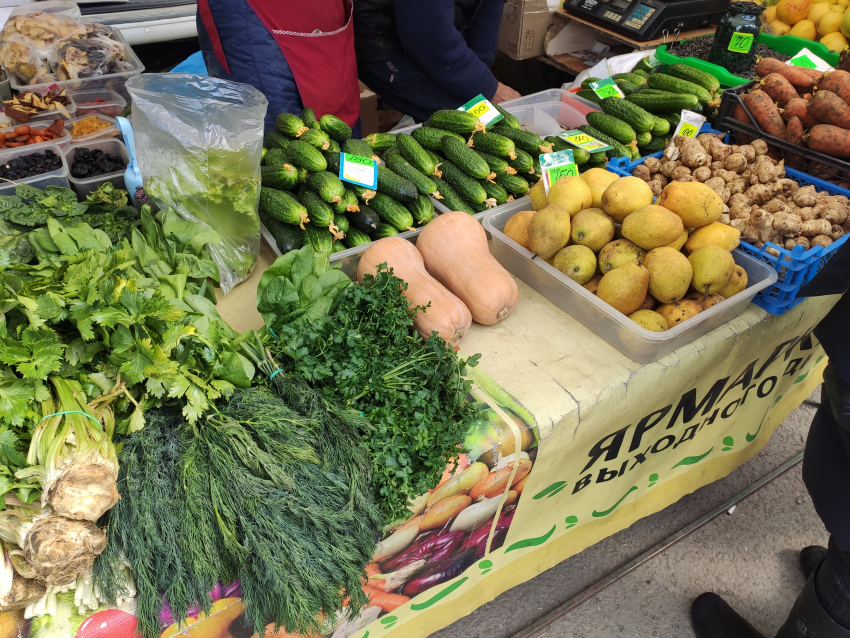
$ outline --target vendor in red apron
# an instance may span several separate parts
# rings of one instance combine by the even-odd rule
[[[307,2],[288,0],[198,0],[197,29],[205,63],[211,76],[252,85],[264,93],[269,102],[265,131],[274,130],[274,118],[281,112],[299,113],[304,106],[312,107],[318,117],[327,113],[334,114],[353,127],[355,137],[360,137],[359,108],[359,93],[352,21],[352,0],[311,0]]]

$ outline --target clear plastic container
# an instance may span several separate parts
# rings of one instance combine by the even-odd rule
[[[78,5],[74,2],[63,0],[48,0],[46,1],[39,1],[37,5],[33,2],[18,6],[10,12],[9,19],[36,11],[41,11],[52,14],[62,14],[78,21],[81,19],[81,13]]]
[[[27,147],[21,147],[0,152],[0,166],[4,165],[14,158],[25,156],[34,153],[43,153],[47,150],[52,151],[62,159],[62,165],[60,169],[26,178],[14,182],[0,181],[0,195],[15,195],[15,184],[25,184],[42,189],[50,185],[69,188],[69,172],[67,163],[64,158],[63,150],[57,145],[53,143],[44,143],[44,147],[39,144],[39,148]]]
[[[115,117],[124,114],[128,102],[121,95],[114,91],[106,89],[94,89],[96,90],[74,91],[72,95],[76,103],[76,117],[80,117],[99,114],[109,117]],[[101,102],[96,102],[96,100],[104,100]]]
[[[69,179],[71,187],[82,200],[107,181],[111,181],[116,188],[125,189],[124,174],[126,166],[129,162],[129,156],[125,146],[121,141],[112,139],[93,141],[84,145],[72,145],[64,151],[65,161],[69,168]],[[75,178],[70,172],[70,167],[74,160],[76,151],[81,148],[92,150],[101,150],[105,153],[115,156],[119,156],[124,162],[125,166],[118,171],[89,178]]]
[[[106,74],[94,77],[66,81],[65,85],[69,91],[75,91],[105,89],[114,91],[120,95],[129,103],[130,99],[129,94],[124,86],[128,78],[142,73],[145,67],[129,45],[119,29],[110,27],[114,38],[125,46],[125,59],[132,66],[130,70],[119,73]],[[51,86],[57,83],[53,81],[34,85],[20,84],[16,76],[11,77],[11,88],[16,92],[31,90],[46,90]]]
[[[110,126],[85,135],[75,137],[71,135],[71,145],[81,144],[100,139],[119,136],[120,132],[113,118],[97,114],[94,114],[67,120],[65,124],[65,129],[70,132],[75,123],[87,117],[94,117],[108,123]]]
[[[76,103],[71,95],[67,93],[67,104],[61,108],[44,111],[34,114],[27,120],[18,120],[11,117],[12,121],[18,124],[28,124],[32,125],[36,122],[42,122],[46,120],[50,123],[57,118],[65,120],[69,120],[76,117]],[[50,87],[61,86],[61,83],[49,85],[37,90],[28,88],[25,92],[33,91],[42,95],[46,94]]]
[[[544,103],[564,103],[585,115],[587,112],[599,110],[596,106],[578,97],[573,93],[564,89],[549,89],[502,103],[501,106],[510,112],[512,109],[523,106],[536,105]]]
[[[32,128],[44,128],[49,126],[55,118],[51,119],[39,119],[33,118],[27,122],[21,122],[9,118],[0,111],[0,134],[23,124],[29,125]],[[53,142],[62,148],[66,148],[70,144],[71,140],[69,133],[63,129],[61,135],[50,142],[46,142],[28,146],[28,148],[40,148],[40,144],[49,143]]]
[[[532,259],[533,254],[503,234],[504,225],[512,215],[522,209],[521,204],[498,212],[485,214],[483,225],[492,237],[490,250],[499,262],[512,273],[628,357],[640,363],[649,363],[655,361],[729,321],[744,311],[758,292],[776,283],[777,274],[770,266],[736,249],[732,254],[737,264],[747,270],[748,284],[746,290],[660,334],[646,330],[539,258]]]

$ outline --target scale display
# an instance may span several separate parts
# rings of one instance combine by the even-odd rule
[[[728,8],[728,0],[566,0],[563,6],[566,11],[577,16],[602,25],[611,30],[634,40],[645,41],[661,37],[666,29],[672,37],[677,28],[680,32],[707,27],[720,19]]]

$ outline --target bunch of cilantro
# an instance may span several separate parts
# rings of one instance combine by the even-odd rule
[[[322,321],[296,323],[281,327],[281,335],[269,344],[272,353],[288,374],[299,376],[322,392],[329,400],[360,410],[374,428],[362,432],[362,441],[371,455],[373,493],[387,524],[409,518],[409,502],[436,485],[447,465],[462,453],[464,436],[479,417],[479,410],[466,399],[471,385],[465,378],[466,368],[477,365],[479,354],[465,360],[458,357],[451,346],[435,334],[423,341],[413,328],[413,320],[422,307],[410,308],[403,293],[408,285],[382,266],[374,277],[367,275],[360,285],[349,286],[340,293],[330,314]]]

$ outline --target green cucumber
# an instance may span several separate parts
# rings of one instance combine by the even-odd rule
[[[305,126],[315,129],[321,130],[321,127],[316,117],[313,109],[309,107],[306,107],[301,111],[300,116],[301,120],[304,122]]]
[[[513,128],[519,129],[521,126],[519,120],[514,115],[510,113],[498,104],[492,104],[496,109],[504,118],[498,123],[502,123]]]
[[[636,141],[639,148],[645,146],[650,143],[653,135],[649,132],[642,132],[637,135]]]
[[[613,138],[589,125],[582,125],[577,128],[591,136],[612,146],[612,150],[607,151],[607,155],[610,157],[631,157],[631,151],[623,145]]]
[[[275,130],[265,134],[263,146],[268,149],[276,148],[284,150],[289,143],[289,139],[277,131]]]
[[[669,137],[657,137],[653,136],[649,143],[639,148],[642,156],[650,155],[657,152],[664,150],[668,144],[670,139]]]
[[[590,84],[591,86],[591,83],[600,81],[600,78],[593,77],[589,77],[582,81],[581,85],[581,89],[583,89],[592,90]]]
[[[485,153],[504,158],[513,157],[516,147],[515,142],[507,137],[491,131],[486,132],[478,131],[472,135],[472,144],[471,148],[478,153]]]
[[[265,166],[283,165],[285,162],[283,150],[279,148],[272,148],[267,150],[261,163]]]
[[[468,135],[481,128],[482,125],[478,117],[471,113],[462,111],[452,110],[439,110],[431,115],[425,126],[443,129],[462,135]]]
[[[298,183],[298,172],[296,168],[291,165],[283,163],[278,165],[266,166],[261,166],[261,185],[278,190],[290,190]]]
[[[516,147],[529,153],[536,154],[542,152],[550,152],[550,147],[544,144],[543,140],[533,132],[520,129],[516,129],[499,124],[492,131],[513,141]],[[473,149],[474,147],[474,139],[473,141]]]
[[[414,221],[410,211],[400,203],[389,196],[379,192],[370,200],[370,205],[378,214],[383,221],[391,225],[400,231],[412,229]]]
[[[308,224],[304,231],[305,243],[310,245],[315,252],[324,253],[333,253],[333,236],[327,228],[323,228]]]
[[[304,168],[295,166],[298,172],[298,184],[302,184],[306,182],[307,177],[309,176],[309,172]]]
[[[433,163],[435,167],[444,159],[439,155],[433,151],[428,149],[423,149],[426,154]]]
[[[665,119],[656,115],[653,115],[654,124],[650,132],[654,136],[662,136],[667,134],[670,130],[670,122]]]
[[[316,226],[327,228],[334,221],[334,213],[330,206],[326,203],[315,193],[310,190],[305,188],[298,196],[298,200],[305,208],[311,223]]]
[[[587,123],[595,128],[612,137],[626,146],[636,139],[636,131],[629,124],[618,118],[603,112],[590,112],[586,114]]]
[[[640,59],[634,66],[631,70],[632,73],[641,70],[647,74],[651,74],[655,72],[655,68],[653,66],[650,62],[649,56],[645,56]]]
[[[366,233],[359,229],[355,228],[350,228],[346,233],[342,243],[349,248],[352,248],[371,243],[371,238]]]
[[[672,112],[670,113],[663,113],[659,115],[659,117],[669,122],[671,130],[675,129],[678,125],[681,118],[681,112]]]
[[[324,114],[319,120],[320,126],[331,138],[341,144],[352,137],[352,132],[350,127],[343,121],[339,118],[331,114]]]
[[[377,190],[388,195],[401,202],[407,204],[414,202],[419,194],[415,184],[395,173],[390,169],[379,165],[378,170]]]
[[[317,129],[310,128],[299,136],[299,140],[309,144],[318,150],[323,151],[330,149],[330,139],[324,131]]]
[[[335,175],[326,171],[319,171],[309,175],[306,181],[306,186],[320,197],[323,202],[340,202],[345,191],[345,188],[341,180]]]
[[[647,72],[641,69],[636,69],[638,70],[633,70],[632,73],[633,73],[640,76],[644,78],[648,78],[650,74],[650,73]]]
[[[479,213],[484,212],[488,210],[493,207],[489,204],[493,204],[493,202],[486,199],[484,203],[478,204],[473,202],[469,202],[470,207],[474,213]]]
[[[278,115],[275,120],[275,128],[281,134],[291,138],[297,138],[309,129],[301,119],[297,115],[285,112]]]
[[[386,223],[381,223],[378,227],[373,234],[374,239],[379,239],[393,236],[399,234],[399,231],[390,224]]]
[[[364,140],[374,152],[380,153],[394,146],[396,142],[396,135],[389,133],[374,133],[367,136]]]
[[[651,114],[642,108],[623,98],[609,97],[600,101],[600,105],[604,113],[623,121],[632,127],[636,133],[650,130],[654,124],[654,121]]]
[[[303,247],[304,238],[303,231],[296,225],[283,223],[261,210],[260,213],[260,220],[272,236],[278,249],[281,254]]]
[[[399,155],[397,155],[387,161],[387,165],[390,170],[413,183],[419,193],[423,195],[432,195],[437,189],[433,181],[427,176],[416,169]]]
[[[336,253],[343,252],[347,248],[343,241],[334,239],[332,246],[332,253]],[[344,234],[343,237],[344,240]]]
[[[503,187],[507,192],[517,196],[524,196],[528,190],[529,186],[527,181],[518,175],[505,175],[496,178],[496,183]]]
[[[639,75],[631,73],[618,73],[611,76],[615,81],[627,81],[633,84],[637,85],[646,84],[646,79]]]
[[[576,95],[595,104],[599,104],[601,100],[597,94],[591,90],[587,89],[583,89],[576,92]]]
[[[351,189],[346,188],[339,202],[330,202],[329,204],[335,215],[343,215],[358,209],[359,205],[357,196]]]
[[[285,223],[304,226],[303,225],[308,219],[306,208],[294,197],[286,192],[273,189],[266,187],[262,187],[260,193],[259,204],[265,212],[277,220]]]
[[[446,160],[439,165],[438,170],[442,173],[441,177],[455,188],[462,197],[470,202],[483,203],[487,196],[481,184],[449,160]]]
[[[701,86],[713,96],[720,88],[720,83],[718,79],[711,74],[701,70],[682,64],[673,64],[668,67],[666,73],[672,76]]]
[[[571,150],[577,148],[571,145],[561,138],[556,136],[549,136],[544,138],[544,142],[552,146],[553,152],[556,152],[566,150]]]
[[[624,95],[629,95],[639,90],[640,86],[644,85],[638,85],[625,80],[621,80],[616,83],[619,88]]]
[[[343,142],[341,146],[343,152],[353,155],[366,158],[376,158],[373,149],[364,140],[352,138]]]
[[[455,133],[441,129],[423,126],[413,130],[410,134],[423,148],[438,151],[442,151],[442,139],[447,136],[452,137],[465,144],[466,140],[461,136]]]
[[[325,157],[327,165],[326,170],[331,173],[337,175],[339,174],[340,164],[340,151],[335,152],[330,150],[323,152],[323,156]]]
[[[699,100],[695,95],[689,94],[677,94],[668,92],[662,93],[654,93],[643,91],[626,97],[625,101],[640,107],[653,114],[663,115],[665,113],[680,113],[682,109],[695,110],[699,105]]]
[[[339,214],[335,214],[333,222],[336,227],[343,233],[348,233],[350,229],[350,222],[348,218],[344,215]]]
[[[361,203],[359,210],[348,213],[348,217],[350,221],[356,228],[365,233],[369,233],[376,230],[380,222],[380,216],[367,205]]]
[[[516,158],[509,161],[509,164],[519,173],[525,173],[532,169],[533,165],[533,157],[521,149],[516,149]]]
[[[445,136],[442,141],[443,145],[442,149],[445,157],[459,167],[470,176],[477,179],[484,179],[488,177],[490,173],[489,165],[476,151],[470,148],[463,142],[449,136]]]
[[[396,139],[398,147],[400,153],[408,163],[421,172],[427,175],[433,174],[435,165],[426,151],[414,138],[409,135],[403,134],[397,134]]]
[[[421,226],[426,224],[434,218],[435,212],[433,204],[430,198],[421,194],[408,208],[412,215],[416,226]]]
[[[341,150],[340,146],[335,140],[331,139],[329,143],[329,147],[327,150],[334,152],[339,153]]]
[[[441,179],[435,176],[434,181],[442,197],[441,203],[452,211],[462,211],[470,214],[474,214],[473,210],[469,205],[452,186],[448,182]]]
[[[495,200],[497,205],[503,204],[507,201],[508,195],[507,191],[500,184],[486,180],[481,182],[481,183],[487,195],[487,199],[491,199]]]
[[[681,94],[688,94],[696,96],[699,102],[705,106],[710,105],[713,99],[711,94],[704,88],[698,84],[669,75],[661,73],[656,73],[647,80],[648,87],[656,89]]]
[[[347,186],[348,189],[354,192],[358,199],[366,204],[368,204],[375,195],[376,191],[356,184],[349,183]]]
[[[487,162],[491,172],[497,175],[502,175],[508,173],[515,174],[516,170],[504,159],[496,156],[479,151],[479,155]]]
[[[305,142],[298,140],[294,140],[289,142],[284,150],[284,154],[287,162],[295,166],[311,172],[315,172],[324,171],[327,167],[327,161],[320,151]]]

